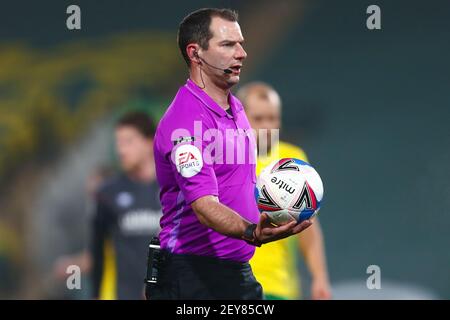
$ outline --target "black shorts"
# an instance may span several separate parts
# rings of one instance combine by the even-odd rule
[[[263,293],[262,288],[255,278],[249,263],[242,263],[215,258],[190,255],[169,254],[165,252],[163,261],[160,266],[158,283],[153,287],[149,289],[150,298],[156,300],[191,299],[203,299],[258,300],[263,299]]]

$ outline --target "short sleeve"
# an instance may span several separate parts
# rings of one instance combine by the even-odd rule
[[[171,130],[164,132],[163,142],[165,151],[165,161],[169,162],[177,184],[181,191],[187,204],[190,204],[201,197],[209,195],[218,196],[218,184],[214,169],[214,165],[207,151],[210,142],[202,140],[203,134],[206,130],[215,129],[211,120],[205,117],[192,115],[180,119],[170,126]]]

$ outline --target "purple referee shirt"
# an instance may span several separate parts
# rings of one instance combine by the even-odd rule
[[[161,189],[160,198],[163,214],[160,222],[161,226],[160,238],[161,247],[177,254],[189,254],[214,257],[246,263],[254,254],[254,247],[241,240],[223,235],[201,224],[190,205],[194,200],[207,195],[217,196],[220,202],[234,210],[243,218],[253,223],[257,223],[259,215],[254,196],[254,191],[256,180],[255,170],[256,156],[256,146],[254,136],[240,101],[230,93],[228,99],[232,115],[223,109],[199,87],[190,78],[185,85],[181,87],[159,124],[155,135],[154,150],[157,178]]]

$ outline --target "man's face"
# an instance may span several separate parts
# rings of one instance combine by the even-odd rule
[[[204,65],[203,71],[215,82],[221,86],[231,87],[239,82],[239,77],[242,64],[247,55],[243,48],[243,38],[239,24],[236,22],[225,20],[219,17],[213,17],[210,26],[210,30],[214,36],[209,41],[209,46],[207,50],[202,50],[201,55],[199,55],[210,64],[219,68],[224,69],[228,68],[232,70],[232,74],[224,74],[224,72]]]
[[[135,128],[131,126],[121,126],[116,128],[115,134],[116,150],[118,156],[123,170],[127,172],[131,171],[142,165],[148,158],[152,151],[153,145],[153,140],[145,137]]]
[[[269,94],[268,97],[263,98],[254,93],[249,93],[246,102],[245,108],[248,119],[252,128],[256,130],[258,145],[260,142],[260,137],[262,138],[265,132],[268,145],[270,146],[271,138],[271,130],[276,129],[280,129],[281,121],[281,110],[279,100],[275,94]],[[262,129],[267,129],[263,131]]]

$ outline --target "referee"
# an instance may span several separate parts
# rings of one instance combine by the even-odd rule
[[[163,253],[157,285],[149,290],[149,296],[153,299],[262,299],[262,286],[256,281],[248,262],[257,246],[298,233],[310,225],[310,220],[298,225],[293,223],[275,228],[270,224],[266,215],[259,214],[254,197],[256,152],[255,140],[241,103],[229,91],[238,81],[243,63],[247,55],[243,48],[243,39],[236,12],[226,9],[214,9],[208,8],[195,11],[184,18],[178,29],[178,42],[181,53],[189,68],[189,80],[181,87],[159,124],[155,135],[154,150],[157,177],[161,190],[160,197],[163,213],[160,223],[161,227],[160,240]]]

